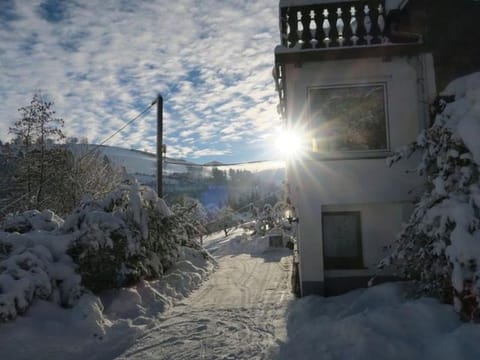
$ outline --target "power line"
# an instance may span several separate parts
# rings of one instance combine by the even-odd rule
[[[187,162],[185,162],[181,160],[170,159],[166,158],[168,159],[164,159],[164,162],[168,164],[179,165],[189,166],[202,167],[227,167],[247,165],[253,165],[265,163],[281,163],[284,161],[278,160],[263,160],[244,162],[229,163],[209,164],[199,164]]]
[[[89,155],[93,153],[107,142],[117,135],[123,130],[135,121],[142,117],[148,112],[150,111],[152,107],[156,104],[157,100],[155,99],[155,100],[141,112],[136,116],[128,121],[116,131],[84,154],[80,157],[78,161],[82,160]],[[88,149],[88,144],[87,147]]]
[[[116,131],[105,139],[99,144],[95,147],[95,149],[103,145],[131,124],[138,119],[144,115],[155,105],[157,100],[154,100],[150,105],[146,107],[143,111],[133,118],[126,123]]]

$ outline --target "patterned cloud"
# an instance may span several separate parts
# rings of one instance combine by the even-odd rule
[[[53,98],[58,115],[64,118],[68,136],[87,137],[91,143],[99,143],[143,109],[161,92],[165,102],[165,142],[168,146],[168,155],[199,161],[248,161],[271,157],[267,140],[279,123],[276,107],[277,100],[271,75],[274,47],[278,41],[277,0],[178,0],[174,1],[158,0],[131,1],[127,0],[0,0],[0,140],[8,139],[8,127],[19,117],[18,108],[28,104],[34,92],[40,90]],[[155,152],[156,113],[154,109],[107,144]]]

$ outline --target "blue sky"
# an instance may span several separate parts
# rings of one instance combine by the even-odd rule
[[[64,119],[66,136],[87,137],[91,143],[98,143],[143,109],[161,92],[165,102],[165,141],[169,156],[191,160],[201,163],[213,160],[232,162],[272,159],[276,156],[273,150],[274,135],[281,122],[276,112],[277,99],[271,74],[274,48],[279,41],[278,28],[278,0],[135,0],[0,0],[0,140],[9,139],[8,128],[19,116],[18,108],[29,103],[35,91],[40,90],[52,98],[58,115]],[[153,110],[113,139],[107,144],[155,152],[156,114]]]

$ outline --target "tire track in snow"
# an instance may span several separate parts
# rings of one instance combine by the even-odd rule
[[[212,310],[200,310],[172,316],[142,340],[142,343],[125,353],[122,358],[135,359],[246,359],[268,359],[271,353],[269,349],[274,340],[274,331],[271,325],[262,325],[255,316],[255,310],[236,307],[235,309]]]
[[[119,359],[252,359],[270,359],[276,343],[286,334],[283,325],[285,308],[289,297],[289,279],[291,258],[288,252],[281,250],[273,250],[256,257],[245,254],[217,258],[220,266],[204,285],[183,302],[166,313],[160,319],[161,323],[141,339],[130,349],[122,355]]]

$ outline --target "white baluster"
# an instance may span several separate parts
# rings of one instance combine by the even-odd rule
[[[329,37],[329,35],[331,28],[330,23],[328,17],[329,13],[327,9],[324,9],[323,14],[324,18],[323,22],[322,27],[325,37],[323,41],[326,47],[329,47],[331,40]]]
[[[303,43],[303,25],[301,19],[302,21],[302,14],[299,10],[297,13],[297,28],[298,44],[302,45]]]
[[[356,45],[359,39],[359,38],[356,34],[358,27],[358,23],[356,17],[356,10],[354,6],[351,6],[350,11],[351,16],[350,23],[350,27],[352,34],[351,38],[350,38],[354,46]]]
[[[370,10],[368,5],[365,5],[364,10],[365,17],[364,18],[364,25],[366,34],[364,38],[369,46],[371,42],[371,41],[373,38],[370,34],[371,28],[372,22],[371,24],[371,19],[369,14]]]
[[[336,26],[338,34],[338,40],[337,40],[340,46],[343,46],[344,41],[343,34],[344,26],[344,22],[341,16],[342,16],[342,12],[341,8],[338,8],[337,11],[337,17]]]
[[[310,20],[309,27],[311,34],[311,41],[312,48],[315,48],[318,42],[317,37],[317,25],[315,19],[315,14],[314,10],[311,10],[310,13]]]
[[[379,38],[381,43],[383,43],[386,41],[384,35],[383,37],[385,26],[385,21],[383,13],[383,7],[381,3],[378,8],[378,16],[377,23],[380,31],[379,34]]]

